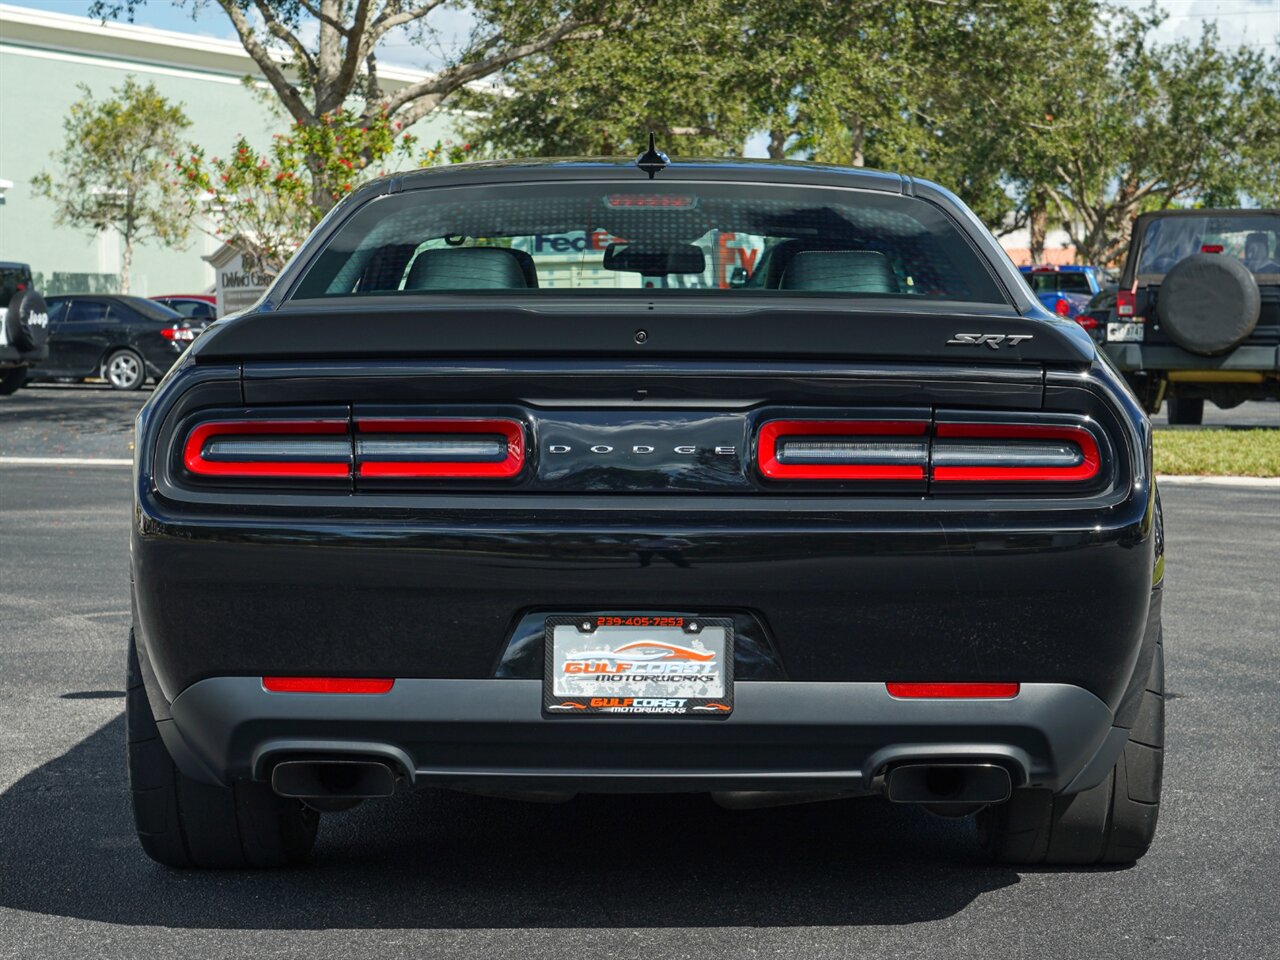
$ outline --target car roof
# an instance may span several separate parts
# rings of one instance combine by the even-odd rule
[[[1176,209],[1152,211],[1139,214],[1134,223],[1144,223],[1154,219],[1185,217],[1253,216],[1258,215],[1280,216],[1280,209],[1274,208],[1201,208],[1197,209]]]
[[[29,264],[23,262],[9,261],[0,261],[0,269],[21,269],[30,270]]]
[[[485,183],[513,183],[543,180],[563,180],[635,178],[641,181],[649,179],[633,160],[622,158],[579,157],[575,158],[507,160],[461,163],[385,175],[363,186],[360,192],[367,190],[394,192],[431,186],[463,185]],[[809,162],[735,158],[686,158],[676,157],[652,179],[727,181],[768,182],[796,184],[831,185],[909,194],[913,183],[939,189],[934,184],[886,171]]]

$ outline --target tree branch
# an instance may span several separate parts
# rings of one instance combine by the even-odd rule
[[[307,0],[299,0],[299,4],[310,14],[317,19],[327,24],[335,29],[340,33],[344,35],[349,35],[348,27],[340,20],[334,18],[325,13]]]
[[[344,91],[351,90],[359,64],[372,49],[363,42],[367,36],[366,28],[371,11],[370,0],[357,0],[350,30],[346,32],[347,40],[346,48],[338,75],[333,83],[336,88]],[[361,38],[358,42],[354,38]]]
[[[252,58],[295,119],[300,122],[314,122],[314,116],[303,100],[298,90],[289,81],[280,65],[271,54],[257,39],[243,12],[234,0],[216,0],[230,19],[246,51]]]
[[[430,112],[446,97],[468,83],[492,74],[520,59],[550,48],[591,23],[569,19],[522,44],[507,47],[469,63],[462,63],[399,90],[386,101],[385,108],[389,116],[409,107],[400,118],[406,127]],[[481,42],[480,48],[485,49],[500,41],[500,34]],[[584,34],[582,38],[603,35],[603,29]]]
[[[369,47],[375,45],[388,31],[423,18],[446,1],[444,0],[431,0],[407,11],[401,10],[401,0],[389,0],[383,11],[373,22],[368,31]]]
[[[268,30],[271,34],[287,44],[292,49],[310,78],[314,81],[315,73],[315,62],[301,41],[279,21],[266,0],[253,0]]]

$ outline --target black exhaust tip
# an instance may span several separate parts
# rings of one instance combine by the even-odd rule
[[[378,761],[356,760],[295,760],[278,763],[272,770],[271,783],[273,790],[281,796],[305,799],[335,798],[362,799],[392,796],[395,786],[395,773],[389,765]]]
[[[1010,797],[1012,783],[1007,769],[997,764],[920,763],[899,765],[891,769],[886,776],[886,794],[891,801],[901,803],[948,804],[986,804],[1003,802]]]

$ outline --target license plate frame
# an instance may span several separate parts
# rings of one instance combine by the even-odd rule
[[[546,717],[623,717],[633,719],[656,719],[661,717],[723,719],[733,714],[734,619],[730,618],[647,613],[608,613],[546,617],[544,645],[543,712]],[[581,669],[566,673],[568,664],[581,664]]]

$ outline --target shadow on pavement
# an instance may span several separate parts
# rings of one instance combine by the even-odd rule
[[[123,762],[124,719],[122,715],[55,760],[29,773],[0,796],[0,907],[128,925],[238,929],[810,926],[913,923],[949,917],[982,894],[1018,882],[1017,873],[981,861],[969,821],[946,821],[877,801],[848,801],[747,812],[723,811],[704,797],[586,797],[561,806],[540,806],[427,790],[323,818],[313,866],[288,872],[173,872],[148,861],[134,839]]]

